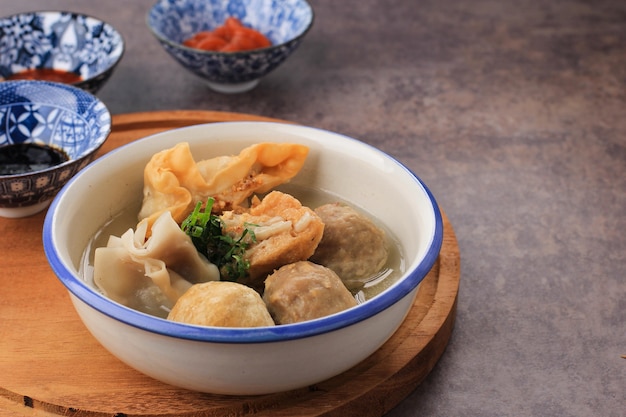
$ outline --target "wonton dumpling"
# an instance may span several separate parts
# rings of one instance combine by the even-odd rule
[[[251,327],[274,326],[274,322],[267,309],[265,304],[258,293],[245,285],[227,281],[213,281],[194,285],[179,299],[168,316],[169,320],[191,324],[224,327]]]
[[[110,236],[107,246],[95,249],[94,270],[94,281],[104,294],[115,301],[127,306],[147,313],[165,316],[181,295],[187,291],[193,283],[219,280],[219,272],[216,266],[198,253],[190,238],[182,231],[169,212],[165,212],[153,223],[151,236],[146,240],[148,225],[145,221],[139,224],[136,231],[130,229],[119,237]]]
[[[209,196],[216,199],[212,211],[219,212],[237,207],[254,192],[264,193],[279,185],[288,181],[300,171],[308,154],[308,147],[299,144],[279,143],[259,143],[244,149],[237,156],[221,156],[196,162],[191,153],[188,143],[182,142],[171,148],[155,154],[146,166],[144,172],[144,199],[139,215],[139,220],[146,219],[151,223],[164,211],[169,210],[176,222],[181,223],[192,210],[197,202],[205,202]]]
[[[286,264],[308,259],[314,252],[324,233],[324,225],[318,215],[311,209],[302,205],[294,196],[278,191],[272,191],[259,202],[254,203],[246,213],[224,212],[221,217],[224,224],[223,232],[236,239],[240,238],[245,226],[255,233],[256,242],[252,242],[243,256],[250,262],[248,285],[256,288],[262,286],[262,280],[270,273]]]

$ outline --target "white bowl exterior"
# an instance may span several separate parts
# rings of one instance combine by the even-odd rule
[[[189,142],[196,160],[221,155],[236,154],[246,146],[263,141],[303,143],[311,148],[307,163],[292,183],[315,186],[334,193],[359,206],[384,223],[402,244],[405,257],[410,260],[405,269],[412,270],[425,258],[436,234],[438,210],[414,176],[399,163],[375,149],[356,140],[322,130],[287,124],[252,122],[233,122],[194,126],[165,132],[130,144],[100,159],[70,182],[54,201],[46,220],[50,241],[44,237],[44,246],[53,246],[59,262],[76,277],[83,252],[89,240],[106,221],[129,205],[139,207],[143,185],[143,168],[153,154],[183,141]],[[382,345],[400,325],[411,307],[418,287],[407,287],[406,294],[394,304],[370,317],[334,331],[291,340],[260,343],[226,343],[170,337],[120,321],[88,305],[72,293],[83,292],[88,285],[79,279],[62,279],[84,324],[105,347],[124,362],[144,373],[167,383],[200,391],[228,394],[260,394],[299,388],[341,373],[367,357]],[[82,196],[100,194],[98,199]],[[142,314],[129,310],[129,316]],[[391,287],[406,283],[402,279]],[[248,364],[242,366],[243,357]],[[50,262],[56,272],[55,262]]]
[[[105,348],[127,365],[153,378],[171,385],[197,391],[228,395],[258,395],[285,391],[308,386],[330,378],[350,369],[374,352],[388,340],[401,324],[416,295],[417,288],[387,309],[369,319],[335,331],[306,338],[278,342],[257,344],[217,343],[172,338],[127,325],[94,309],[70,293],[74,307],[90,332]]]
[[[30,205],[26,206],[16,207],[0,207],[0,217],[11,218],[19,218],[31,216],[40,212],[47,208],[51,204],[52,198],[48,199],[48,200]]]

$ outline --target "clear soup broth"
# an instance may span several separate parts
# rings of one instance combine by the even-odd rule
[[[275,189],[296,197],[303,205],[313,209],[327,203],[341,202],[349,205],[366,216],[385,232],[388,249],[388,260],[380,272],[370,278],[364,286],[352,292],[358,303],[364,302],[381,293],[399,279],[406,269],[404,259],[399,242],[384,225],[383,221],[372,216],[364,209],[342,199],[331,193],[317,189],[291,184],[285,184]],[[83,278],[91,287],[98,289],[93,280],[94,254],[96,248],[106,246],[110,235],[120,236],[130,228],[135,229],[137,222],[137,214],[140,208],[141,200],[136,205],[131,207],[115,216],[98,231],[89,242],[83,254],[80,271]],[[165,318],[168,310],[164,309],[160,317]]]

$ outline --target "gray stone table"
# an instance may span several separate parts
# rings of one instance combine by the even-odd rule
[[[114,114],[174,109],[241,112],[289,120],[350,135],[386,151],[410,167],[427,183],[453,223],[460,246],[462,272],[456,325],[446,352],[427,379],[391,412],[389,417],[430,416],[590,416],[619,417],[626,415],[626,301],[626,2],[619,0],[421,0],[311,0],[316,14],[315,25],[294,55],[253,90],[236,96],[213,93],[198,79],[182,70],[161,48],[146,28],[145,19],[151,0],[0,0],[0,14],[42,9],[62,9],[84,12],[107,20],[122,32],[128,44],[124,58],[109,82],[98,94]]]

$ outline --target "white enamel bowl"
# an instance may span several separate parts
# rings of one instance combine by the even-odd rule
[[[201,125],[164,132],[126,145],[93,162],[68,183],[54,200],[46,216],[43,233],[44,250],[53,270],[68,290],[74,306],[87,328],[104,347],[128,365],[156,379],[175,386],[210,393],[244,395],[271,393],[295,389],[320,382],[348,370],[381,347],[402,323],[412,305],[420,283],[437,258],[442,243],[442,219],[434,198],[421,180],[395,159],[355,139],[315,128],[276,123],[254,122],[228,122]],[[396,283],[377,296],[353,308],[334,315],[311,321],[284,326],[239,329],[196,326],[172,322],[135,311],[109,300],[84,281],[78,272],[81,257],[89,240],[113,215],[130,206],[139,208],[142,192],[143,168],[154,153],[172,146],[181,141],[188,141],[197,160],[222,155],[238,154],[245,146],[264,141],[301,143],[310,147],[310,154],[302,170],[292,182],[329,191],[366,210],[382,222],[401,243],[407,270]]]

